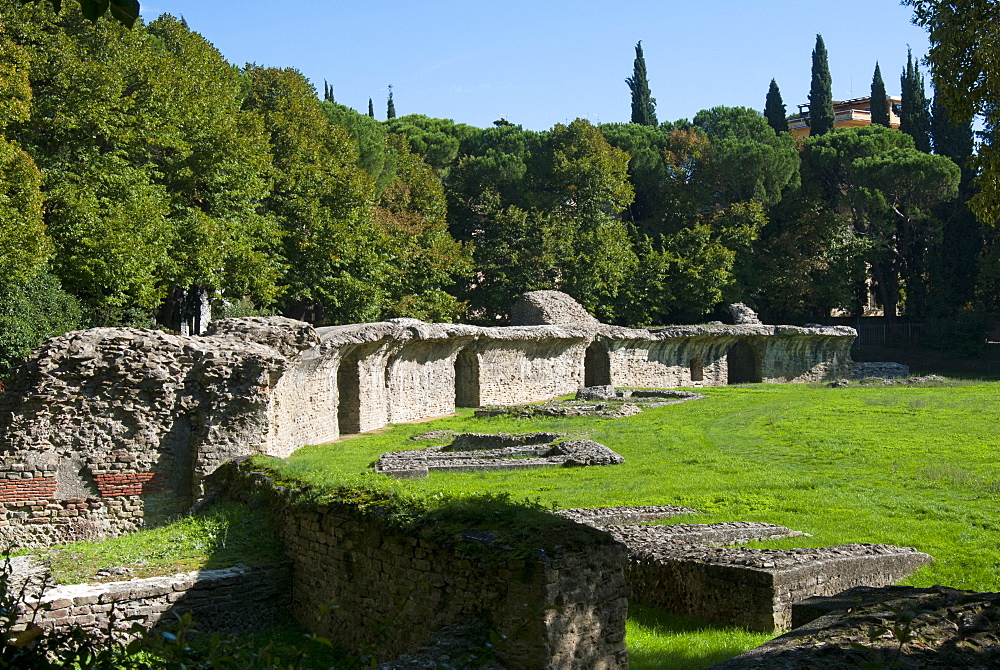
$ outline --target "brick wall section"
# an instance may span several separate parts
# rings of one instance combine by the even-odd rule
[[[9,503],[52,499],[55,493],[57,484],[55,477],[32,477],[17,479],[6,479],[0,480],[0,503]]]
[[[288,621],[291,613],[291,577],[289,564],[264,566],[238,566],[226,569],[197,571],[183,574],[118,582],[58,586],[45,591],[40,598],[28,601],[22,608],[19,620],[22,625],[34,616],[37,624],[49,628],[63,628],[75,625],[89,630],[104,631],[108,629],[110,613],[114,611],[119,629],[125,630],[136,622],[148,628],[173,619],[173,614],[192,612],[197,629],[203,632],[238,633],[266,629]]]
[[[111,473],[93,475],[101,496],[105,497],[138,496],[143,494],[160,493],[163,489],[164,476],[151,472],[143,472],[141,473]]]
[[[228,465],[216,477],[232,496],[249,501],[263,495],[266,504],[281,511],[280,528],[293,569],[293,606],[296,619],[304,626],[351,650],[377,644],[383,660],[415,651],[442,627],[484,619],[488,628],[511,638],[497,650],[505,665],[531,670],[612,669],[628,667],[624,636],[627,588],[624,581],[625,548],[597,531],[568,521],[560,531],[586,533],[595,543],[578,550],[548,553],[536,550],[528,559],[504,559],[507,550],[497,547],[495,556],[471,558],[457,546],[440,546],[416,533],[409,535],[390,530],[375,514],[364,515],[349,505],[292,507],[261,473],[242,473]]]

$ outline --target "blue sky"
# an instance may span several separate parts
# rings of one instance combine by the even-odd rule
[[[899,77],[909,45],[917,57],[927,51],[927,33],[910,23],[911,10],[894,0],[841,0],[837,2],[767,0],[637,1],[615,3],[588,1],[385,0],[381,2],[300,0],[296,3],[252,0],[142,0],[143,14],[147,21],[163,12],[185,16],[190,27],[205,36],[232,62],[298,68],[322,91],[324,78],[334,86],[337,101],[363,111],[372,96],[377,118],[384,118],[388,85],[392,83],[397,114],[419,113],[484,127],[502,116],[537,131],[581,116],[595,122],[629,121],[629,91],[624,79],[631,75],[635,42],[642,40],[650,83],[660,121],[691,117],[700,110],[717,105],[762,107],[770,79],[776,78],[789,112],[808,99],[810,56],[816,33],[822,33],[828,50],[836,100],[867,95],[876,59],[880,62],[888,93],[899,94]]]

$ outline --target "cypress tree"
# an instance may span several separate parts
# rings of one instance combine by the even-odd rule
[[[396,118],[396,113],[393,99],[392,86],[390,83],[387,105],[387,120],[390,120]]]
[[[825,134],[832,131],[835,125],[835,114],[833,106],[832,87],[832,79],[829,71],[827,51],[822,36],[817,34],[816,45],[812,53],[812,76],[809,96],[810,110],[810,134],[815,136]]]
[[[640,40],[635,47],[635,55],[633,75],[625,80],[631,91],[631,122],[642,125],[657,126],[658,122],[655,112],[655,98],[651,97],[647,78],[645,62]]]
[[[886,100],[887,96],[884,83],[878,62],[876,62],[871,88],[870,108],[872,125],[878,125],[890,127],[890,119],[889,112]]]
[[[927,100],[923,77],[920,72],[918,65],[912,60],[912,52],[908,49],[907,64],[901,76],[901,88],[902,108],[900,116],[900,130],[913,137],[916,149],[925,152],[931,152],[930,132],[929,100]]]
[[[934,153],[953,159],[963,170],[963,182],[968,170],[966,163],[973,154],[974,142],[974,136],[971,123],[954,124],[946,108],[941,104],[939,96],[935,95],[932,102],[930,127],[933,143]]]
[[[775,80],[772,78],[766,98],[764,111],[764,115],[769,125],[779,134],[788,132],[788,124],[786,120],[786,107],[783,102],[780,92]]]
[[[376,118],[375,117],[372,98],[369,98],[368,105],[368,116],[372,118]]]

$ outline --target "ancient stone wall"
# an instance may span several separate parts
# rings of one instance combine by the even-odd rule
[[[409,533],[388,527],[380,517],[347,504],[289,506],[266,478],[229,467],[219,473],[220,482],[232,496],[249,501],[260,495],[281,514],[280,529],[293,569],[293,605],[295,617],[303,626],[349,649],[374,649],[384,660],[417,650],[442,628],[478,621],[507,640],[495,645],[498,656],[509,667],[552,670],[627,668],[627,654],[624,637],[627,589],[624,579],[625,548],[607,536],[567,520],[557,531],[573,546],[573,533],[587,534],[588,542],[576,550],[532,551],[528,556],[509,558],[512,548],[492,543],[490,530],[470,531],[468,540],[444,544],[416,531]]]
[[[225,569],[196,571],[183,574],[116,582],[56,586],[45,590],[40,597],[29,598],[22,606],[18,619],[22,626],[31,619],[44,628],[64,629],[74,625],[99,633],[108,631],[110,618],[114,613],[117,630],[126,630],[136,623],[148,628],[172,621],[173,616],[191,612],[198,630],[203,632],[242,633],[268,629],[288,621],[291,614],[291,573],[289,564],[260,566],[239,566]]]
[[[512,405],[539,401],[574,392],[583,385],[583,357],[587,342],[581,337],[547,337],[538,339],[484,339],[477,343],[480,372],[480,405]]]
[[[10,482],[0,493],[0,539],[43,544],[57,538],[96,537],[159,521],[187,509],[203,495],[202,480],[222,463],[239,456],[262,453],[283,457],[307,443],[321,443],[398,422],[449,414],[458,406],[524,404],[572,393],[584,385],[663,387],[765,381],[814,381],[851,376],[848,351],[855,332],[848,328],[803,328],[755,325],[629,329],[601,325],[567,295],[549,291],[524,295],[516,312],[523,325],[485,328],[456,324],[430,324],[412,319],[314,329],[307,324],[275,316],[214,321],[205,336],[176,336],[157,331],[105,328],[74,332],[47,341],[16,371],[0,401],[0,479]]]
[[[390,397],[388,422],[404,422],[426,417],[440,416],[453,412],[456,405],[456,387],[455,364],[459,351],[470,342],[461,338],[446,340],[419,340],[408,342],[393,355],[385,376],[389,399]]]
[[[620,386],[657,387],[724,385],[728,383],[764,382],[811,382],[850,377],[853,369],[849,351],[856,331],[849,328],[804,328],[789,326],[697,326],[644,330],[604,327],[595,341],[608,349],[611,385]]]

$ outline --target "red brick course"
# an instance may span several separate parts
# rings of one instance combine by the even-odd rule
[[[54,498],[57,484],[55,477],[36,477],[24,479],[12,479],[0,480],[0,503],[19,502],[37,500],[46,500]]]
[[[110,497],[133,496],[161,492],[163,488],[162,476],[158,473],[146,472],[139,473],[120,473],[95,475],[94,480],[102,497]]]

